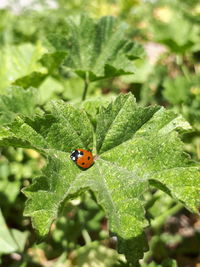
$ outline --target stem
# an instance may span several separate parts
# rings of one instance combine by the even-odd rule
[[[82,97],[82,101],[84,101],[86,99],[87,91],[89,86],[88,75],[88,71],[86,74],[86,77],[84,81],[84,89]]]
[[[83,229],[82,231],[82,235],[84,239],[86,245],[90,243],[91,243],[92,240],[91,239],[89,234],[86,229]]]
[[[198,141],[197,144],[197,154],[199,160],[200,158],[200,141]]]
[[[177,55],[176,58],[176,62],[179,67],[181,70],[183,74],[186,78],[189,82],[190,80],[190,78],[189,73],[187,68],[183,63],[183,58],[179,55]]]
[[[182,64],[181,67],[181,69],[184,75],[189,82],[190,80],[190,79],[188,71],[186,67]]]

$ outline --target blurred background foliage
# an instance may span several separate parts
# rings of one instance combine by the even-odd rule
[[[200,6],[199,0],[95,0],[91,1],[87,0],[35,0],[27,1],[9,0],[0,3],[0,89],[1,99],[0,104],[1,124],[9,123],[15,117],[14,112],[30,115],[42,111],[43,106],[51,99],[62,99],[85,107],[94,124],[94,115],[98,110],[99,105],[106,104],[108,100],[120,93],[133,92],[139,104],[144,106],[158,104],[182,114],[193,126],[193,131],[183,136],[185,143],[185,149],[195,161],[200,159]],[[96,204],[94,196],[90,192],[66,205],[59,218],[52,226],[49,236],[44,240],[38,240],[31,226],[29,218],[22,217],[25,199],[20,190],[31,182],[32,177],[39,174],[41,169],[45,164],[45,160],[35,151],[16,148],[1,148],[0,156],[0,265],[5,266],[92,266],[128,266],[123,256],[116,253],[116,242],[115,237],[109,239],[107,221],[101,208]],[[127,38],[138,42],[144,46],[144,56],[133,61],[137,69],[134,74],[92,82],[89,86],[86,100],[81,102],[84,85],[84,81],[73,72],[60,66],[63,54],[57,62],[45,56],[49,48],[46,36],[52,33],[68,35],[69,31],[67,20],[71,16],[76,22],[80,16],[87,14],[95,19],[107,15],[115,16],[127,26],[126,33]],[[146,201],[147,217],[151,223],[151,227],[146,230],[149,241],[150,248],[140,263],[142,267],[167,266],[200,266],[200,220],[198,216],[189,212],[165,194],[159,191],[150,191],[145,194]],[[23,96],[32,98],[32,103],[28,110],[23,108],[23,104],[15,106],[15,96],[9,96],[9,86],[18,85],[26,88],[31,85],[37,88],[37,92],[31,96],[32,89]],[[13,107],[13,112],[6,109],[9,104]],[[95,104],[90,99],[96,99]]]

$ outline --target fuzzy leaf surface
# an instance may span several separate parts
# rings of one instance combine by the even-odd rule
[[[66,151],[70,152],[75,148],[79,148],[92,149],[93,134],[93,130],[89,120],[85,112],[77,109],[70,105],[65,105],[63,101],[55,101],[50,104],[49,109],[47,113],[42,115],[38,115],[33,118],[22,116],[18,116],[14,122],[8,127],[1,129],[0,133],[1,139],[0,143],[3,145],[5,141],[7,146],[8,144],[23,147],[28,147],[33,148],[45,154],[46,152],[48,155],[48,149],[56,149],[60,151]]]
[[[136,105],[134,97],[130,94],[118,96],[114,102],[102,108],[96,118],[96,149],[98,154],[92,167],[84,171],[80,170],[70,159],[70,151],[77,148],[93,148],[93,128],[84,110],[78,109],[61,101],[52,102],[45,114],[32,119],[25,117],[19,117],[8,127],[2,128],[0,134],[0,145],[19,145],[36,149],[47,157],[48,162],[42,176],[35,178],[34,183],[23,191],[28,198],[24,214],[32,217],[33,225],[41,236],[47,234],[52,221],[57,217],[65,201],[76,197],[82,192],[89,189],[93,191],[99,204],[104,210],[108,218],[110,231],[118,237],[118,248],[120,253],[124,253],[129,261],[135,264],[142,256],[147,247],[144,229],[148,224],[145,217],[143,194],[152,185],[164,191],[193,211],[197,211],[197,207],[200,201],[200,169],[198,165],[190,161],[189,157],[183,152],[183,146],[177,131],[190,129],[189,124],[181,117],[163,108],[154,107],[144,108]]]
[[[119,24],[114,17],[104,17],[97,21],[97,22],[85,16],[82,16],[79,21],[69,20],[68,25],[69,35],[65,37],[56,35],[52,35],[48,37],[49,41],[56,51],[67,51],[68,55],[64,63],[65,66],[73,71],[85,80],[86,76],[91,81],[133,73],[134,69],[133,60],[142,56],[143,52],[142,47],[131,41],[124,39],[124,33],[126,29],[126,24]]]
[[[4,95],[0,95],[0,124],[3,124],[10,123],[14,120],[17,115],[21,114],[26,116],[30,116],[34,114],[35,113],[38,102],[37,90],[33,88],[30,88],[26,90],[20,87],[14,86],[9,88],[8,87],[6,94]]]

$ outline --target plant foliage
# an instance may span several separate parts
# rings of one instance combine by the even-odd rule
[[[69,33],[67,37],[62,37],[64,36],[51,34],[48,39],[52,47],[56,51],[67,51],[68,55],[64,63],[64,65],[85,80],[94,81],[101,79],[123,75],[133,73],[134,71],[134,66],[132,60],[136,59],[143,54],[143,50],[141,46],[133,42],[124,39],[124,33],[127,27],[125,23],[120,23],[113,17],[103,17],[97,22],[85,16],[82,16],[79,21],[75,21],[69,18],[67,25],[68,25]]]
[[[199,60],[200,45],[199,10],[198,0],[185,1],[175,0],[147,1],[117,0],[71,1],[58,0],[54,9],[47,8],[49,1],[32,1],[33,5],[21,8],[21,1],[12,4],[9,9],[0,10],[0,174],[0,266],[42,266],[63,264],[67,266],[135,266],[147,267],[154,266],[184,266],[198,261],[200,248],[199,235],[199,219],[197,215],[199,203],[200,168],[197,161],[200,157],[200,119]],[[78,148],[83,148],[93,152],[95,161],[89,169],[82,170],[70,158],[71,151]],[[145,44],[144,48],[135,41]],[[38,237],[42,242],[35,244]],[[91,14],[91,18],[86,15],[86,11]],[[39,12],[31,8],[40,8]]]
[[[40,152],[48,159],[48,163],[41,177],[35,178],[34,183],[23,191],[28,198],[24,215],[32,217],[33,225],[41,236],[47,235],[52,222],[58,215],[65,200],[75,198],[84,190],[92,190],[97,198],[97,202],[102,206],[109,220],[110,233],[117,235],[118,239],[119,251],[126,254],[128,260],[134,263],[142,257],[142,252],[146,247],[144,228],[148,225],[145,215],[143,195],[151,185],[162,190],[183,203],[192,211],[197,211],[197,206],[199,202],[199,181],[200,177],[199,168],[183,152],[182,144],[177,133],[177,129],[187,130],[191,127],[180,117],[171,112],[158,107],[143,108],[137,105],[134,98],[131,94],[118,96],[114,102],[101,109],[97,117],[97,125],[95,133],[85,112],[61,101],[54,101],[49,105],[48,110],[42,115],[31,118],[24,116],[17,117],[9,126],[1,129],[1,145],[11,145],[32,148]],[[80,170],[70,159],[70,151],[80,147],[97,151],[95,163],[91,168],[85,171]]]

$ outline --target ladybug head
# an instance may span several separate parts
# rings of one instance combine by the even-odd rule
[[[82,156],[83,154],[83,152],[78,150],[74,150],[74,152],[73,150],[70,156],[71,159],[76,162],[78,158]]]

